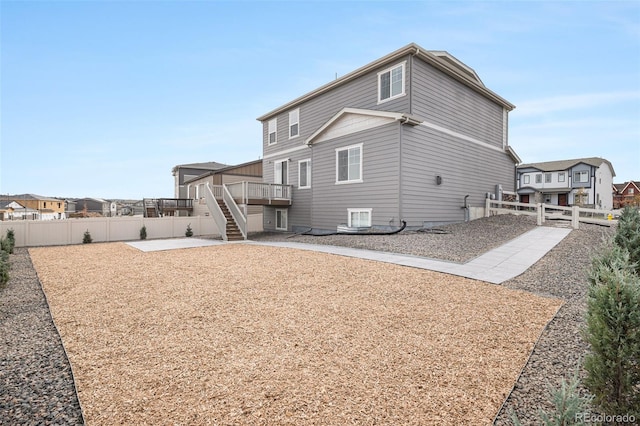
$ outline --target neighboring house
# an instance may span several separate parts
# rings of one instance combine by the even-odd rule
[[[214,186],[238,184],[239,185],[243,182],[262,182],[263,176],[263,167],[262,160],[257,160],[249,162],[226,167],[206,172],[199,176],[185,181],[187,198],[194,200],[193,209],[193,215],[209,215],[209,211],[205,201],[205,185],[208,183]],[[262,213],[262,206],[253,206],[249,212],[245,204],[245,214],[258,214]]]
[[[516,107],[485,86],[473,69],[444,51],[428,51],[413,43],[258,117],[263,126],[263,170],[265,183],[282,186],[281,191],[291,191],[289,204],[264,206],[264,230],[300,230],[304,229],[335,230],[338,225],[390,228],[400,226],[402,221],[415,228],[468,220],[470,208],[481,208],[488,193],[515,192],[515,166],[521,161],[508,143],[508,113]]]
[[[612,184],[615,173],[612,165],[608,160],[597,157],[576,159],[524,164],[517,166],[517,180],[516,184],[520,202],[527,203],[541,203],[565,206],[579,205],[581,206],[609,210],[613,208]]]
[[[18,202],[21,205],[27,208],[32,209],[38,212],[38,220],[45,220],[62,219],[66,218],[65,209],[65,200],[41,196],[33,194],[22,194],[9,196],[8,199]]]
[[[193,179],[206,173],[228,167],[228,165],[215,162],[207,162],[203,163],[197,163],[178,165],[172,168],[172,174],[174,177],[174,197],[177,199],[184,199],[188,198],[187,188],[185,184],[186,181]]]
[[[66,199],[64,200],[65,204],[65,212],[67,217],[70,217],[71,214],[75,214],[76,212],[76,202],[70,199]]]
[[[0,201],[0,220],[4,221],[13,220],[36,220],[40,219],[40,211],[26,207],[22,205],[15,201]]]
[[[640,206],[640,181],[630,181],[620,184],[613,184],[613,208],[616,209],[622,208],[628,205],[635,206]]]
[[[110,201],[102,199],[96,198],[84,198],[75,200],[77,214],[82,214],[86,213],[92,215],[100,215],[106,217],[115,216],[116,210],[116,204]]]

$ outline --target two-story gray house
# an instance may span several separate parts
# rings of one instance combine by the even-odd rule
[[[485,86],[473,69],[444,51],[428,51],[415,44],[410,44],[269,112],[257,118],[263,125],[263,178],[265,183],[291,185],[290,204],[266,205],[264,209],[264,230],[300,230],[304,229],[335,230],[340,223],[355,227],[368,226],[384,228],[399,226],[404,219],[411,228],[466,220],[465,207],[482,207],[488,193],[495,193],[498,185],[505,191],[515,191],[515,169],[520,160],[508,144],[508,113],[515,107]]]
[[[516,186],[520,202],[527,203],[542,203],[563,206],[569,206],[576,205],[607,210],[613,209],[613,179],[615,172],[612,165],[608,160],[598,157],[590,157],[574,159],[524,164],[517,166],[517,179]]]

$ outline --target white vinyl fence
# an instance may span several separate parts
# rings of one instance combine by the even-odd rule
[[[154,239],[184,237],[188,225],[192,228],[193,236],[218,236],[219,232],[212,218],[204,216],[146,218],[137,216],[135,217],[90,218],[43,221],[21,220],[0,222],[0,236],[5,236],[8,229],[14,229],[17,247],[24,247],[62,245],[81,244],[86,230],[90,232],[93,242],[106,242],[139,240],[141,227],[146,225],[147,239]]]
[[[90,218],[43,221],[26,220],[0,221],[0,237],[5,237],[8,229],[13,229],[16,240],[16,247],[27,247],[81,244],[86,230],[90,232],[93,242],[106,242],[139,240],[141,227],[146,225],[147,239],[156,239],[185,237],[186,227],[191,226],[194,237],[219,237],[220,233],[216,224],[211,216],[198,215],[200,216],[147,218],[139,216],[130,217]],[[263,214],[252,214],[247,217],[247,229],[251,233],[263,231]]]

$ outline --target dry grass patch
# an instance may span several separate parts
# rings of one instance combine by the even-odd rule
[[[459,277],[358,259],[287,249],[246,245],[234,245],[145,253],[120,243],[30,249],[30,254],[46,293],[74,369],[81,402],[89,425],[138,424],[470,424],[490,424],[543,328],[562,302]]]

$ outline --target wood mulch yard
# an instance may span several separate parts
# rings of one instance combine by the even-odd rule
[[[31,258],[41,281],[74,371],[80,399],[88,425],[139,424],[417,424],[491,424],[545,325],[563,302],[460,277],[370,261],[289,249],[240,244],[144,253],[120,242],[30,249]]]

